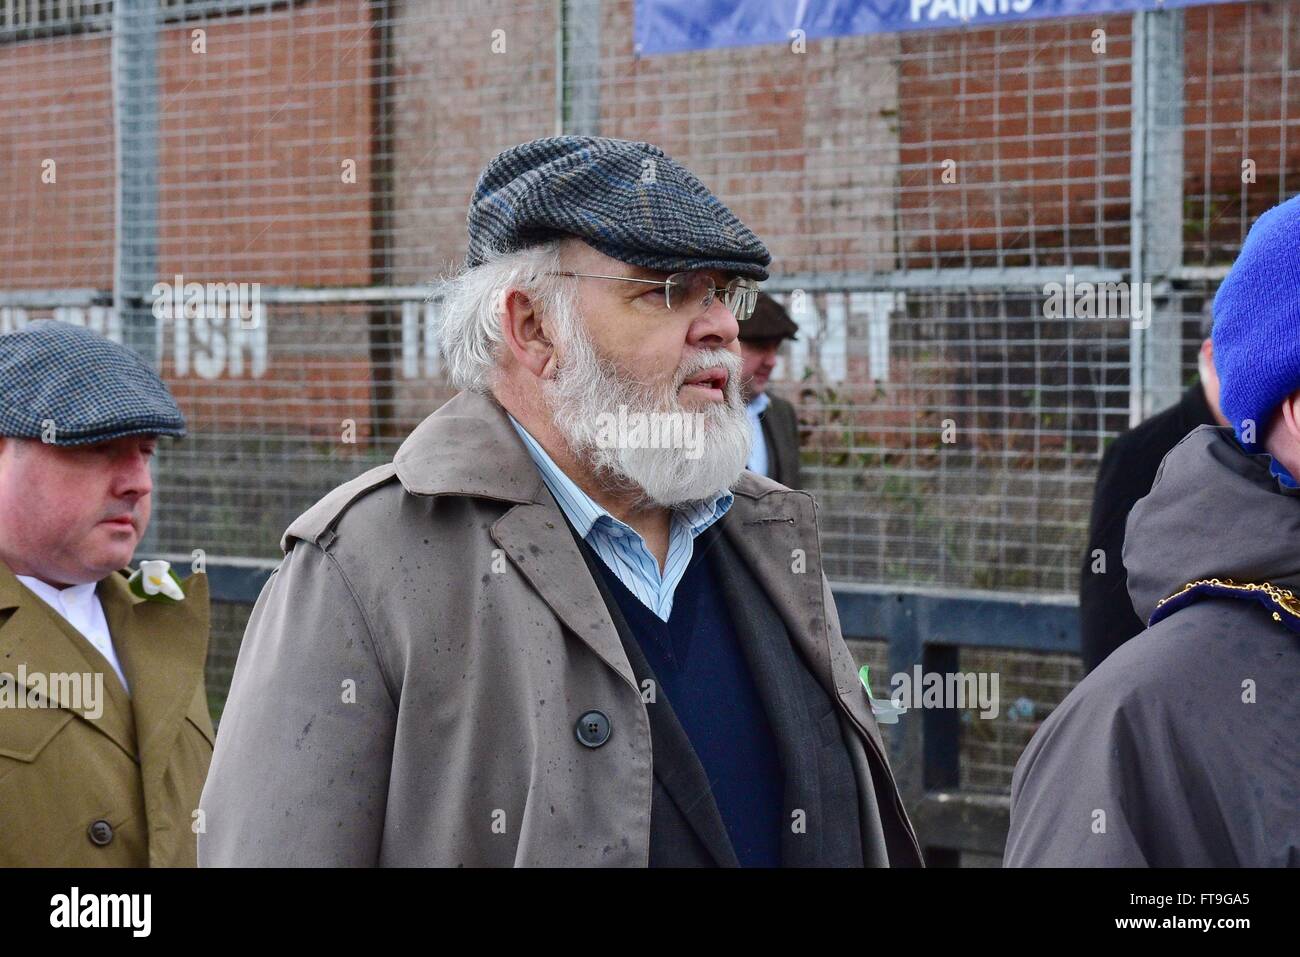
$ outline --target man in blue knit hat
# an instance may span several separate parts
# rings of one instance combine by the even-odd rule
[[[1222,410],[1231,427],[1200,426],[1165,456],[1150,494],[1138,503],[1128,520],[1123,556],[1134,606],[1148,623],[1147,630],[1122,646],[1084,679],[1041,727],[1016,766],[1006,864],[1024,866],[1300,866],[1300,590],[1300,390],[1300,196],[1260,216],[1216,297],[1213,343]]]
[[[1300,472],[1300,457],[1296,453],[1297,420],[1296,391],[1300,386],[1300,196],[1263,213],[1250,232],[1235,266],[1223,283],[1215,299],[1214,351],[1216,368],[1221,380],[1220,405],[1242,448],[1251,453],[1270,453],[1269,470],[1285,487],[1294,488]]]
[[[244,638],[203,803],[208,827],[200,839],[201,865],[901,866],[920,864],[919,848],[897,793],[866,692],[845,646],[822,567],[812,497],[745,470],[751,432],[741,396],[739,326],[751,316],[770,255],[754,234],[687,169],[649,143],[568,135],[520,144],[489,162],[470,201],[467,268],[447,286],[440,347],[460,394],[423,421],[390,462],[337,489],[291,525],[282,543],[288,554],[260,597]]]

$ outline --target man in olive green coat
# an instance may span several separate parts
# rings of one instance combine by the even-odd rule
[[[0,337],[0,514],[0,866],[194,866],[201,815],[195,815],[214,740],[202,677],[209,631],[206,576],[196,574],[182,585],[161,562],[146,562],[132,585],[124,571],[151,517],[150,461],[159,435],[183,436],[184,420],[161,380],[136,354],[83,328],[47,321]]]

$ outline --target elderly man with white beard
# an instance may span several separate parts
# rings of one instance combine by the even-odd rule
[[[470,204],[467,267],[447,284],[440,345],[459,394],[417,427],[390,462],[338,488],[290,525],[281,543],[287,554],[260,596],[241,649],[202,802],[201,865],[676,866],[916,866],[920,850],[898,795],[866,693],[845,644],[821,562],[813,499],[745,470],[751,434],[740,392],[739,324],[751,314],[770,256],[758,238],[689,171],[648,143],[565,135],[516,145],[487,164]]]

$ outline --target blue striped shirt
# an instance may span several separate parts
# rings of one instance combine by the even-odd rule
[[[560,469],[535,439],[511,415],[510,420],[540,472],[542,478],[571,525],[626,587],[659,618],[666,622],[670,618],[675,590],[692,558],[695,538],[725,515],[735,496],[727,489],[722,490],[708,500],[672,510],[668,551],[662,575],[657,562],[638,532],[603,509]]]

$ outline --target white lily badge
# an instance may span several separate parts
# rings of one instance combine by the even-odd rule
[[[185,596],[179,577],[171,570],[169,562],[162,560],[149,560],[141,562],[138,570],[129,577],[128,584],[129,590],[134,594],[147,600],[164,601],[182,601]]]
[[[872,694],[869,682],[869,667],[865,665],[859,670],[859,677],[867,693],[873,714],[879,724],[894,724],[898,723],[899,716],[906,713],[908,709],[896,703],[891,699],[877,701]]]

